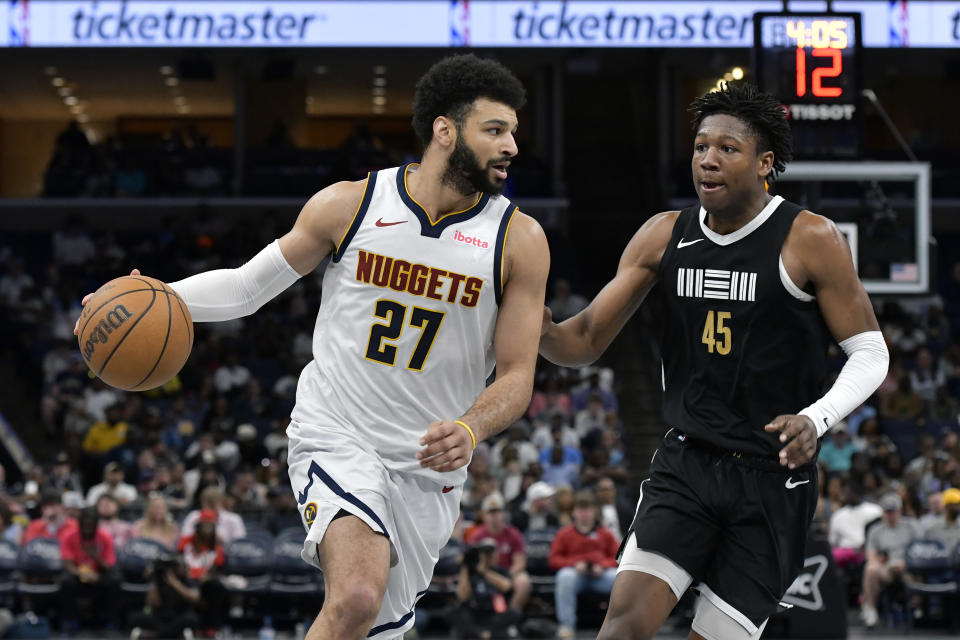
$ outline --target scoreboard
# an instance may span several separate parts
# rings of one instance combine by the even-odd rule
[[[860,15],[835,13],[756,13],[754,17],[754,72],[756,82],[761,89],[778,97],[786,107],[793,132],[795,157],[809,159],[849,159],[859,156],[861,132],[861,70],[862,40]]]

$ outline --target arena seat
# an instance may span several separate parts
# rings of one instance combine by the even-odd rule
[[[451,539],[440,550],[437,563],[434,568],[433,575],[428,590],[428,595],[443,596],[455,593],[460,570],[463,551],[463,546],[459,541]]]
[[[555,570],[550,567],[549,556],[551,546],[556,533],[556,529],[551,528],[527,532],[524,537],[527,557],[527,571],[530,577],[534,594],[541,596],[552,596],[555,589]]]
[[[19,574],[17,585],[17,593],[23,596],[54,596],[60,592],[61,586],[58,580],[63,570],[60,548],[58,540],[54,538],[36,538],[21,549],[17,559],[17,570]]]
[[[280,532],[276,537],[273,552],[273,561],[269,590],[275,594],[298,594],[315,596],[323,593],[323,586],[319,570],[310,566],[302,560],[300,555],[305,537],[305,533],[302,528],[295,528],[291,527]]]
[[[164,557],[173,557],[173,551],[164,545],[154,540],[145,538],[134,538],[126,543],[119,551],[116,564],[120,574],[120,591],[126,594],[135,594],[143,598],[149,589],[150,581],[147,572],[151,565],[157,560]]]
[[[290,527],[279,532],[275,539],[269,586],[271,609],[275,622],[286,620],[292,623],[311,620],[322,605],[324,589],[321,572],[303,561],[300,554],[305,536],[304,530],[300,527]]]
[[[224,583],[230,593],[261,595],[267,593],[269,589],[272,558],[269,539],[256,536],[237,539],[227,544],[225,550],[225,563],[223,572],[228,576],[240,576],[244,580],[235,580],[225,579]]]
[[[905,578],[905,587],[907,596],[924,600],[930,596],[949,597],[958,594],[958,582],[951,566],[951,557],[945,546],[939,540],[925,539],[918,539],[912,541],[907,547],[905,554],[906,573]],[[915,622],[914,607],[908,606],[909,614],[906,619],[911,625]]]
[[[273,540],[273,536],[268,529],[257,521],[245,518],[244,519],[244,524],[246,531],[245,538],[254,538],[266,541],[272,544]]]
[[[0,539],[0,602],[5,602],[9,606],[11,600],[16,591],[16,578],[15,574],[19,552],[19,546],[8,540]]]

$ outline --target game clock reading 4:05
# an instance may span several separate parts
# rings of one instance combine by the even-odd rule
[[[829,13],[809,14],[759,13],[754,16],[754,68],[757,84],[782,100],[789,110],[789,116],[795,127],[800,121],[843,123],[852,125],[846,132],[836,130],[832,132],[852,145],[840,145],[840,155],[846,155],[844,148],[853,153],[858,144],[855,133],[860,97],[860,62],[861,36],[859,14],[837,14]]]

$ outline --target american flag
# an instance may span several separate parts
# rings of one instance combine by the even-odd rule
[[[919,279],[919,272],[917,263],[892,263],[890,266],[890,278],[891,282],[917,282]]]

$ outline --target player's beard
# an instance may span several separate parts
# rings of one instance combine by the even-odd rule
[[[480,192],[496,195],[501,195],[505,187],[505,181],[493,182],[490,177],[490,165],[510,159],[502,159],[489,162],[486,166],[482,166],[476,155],[465,142],[462,135],[458,135],[454,150],[449,157],[442,179],[443,184],[447,185],[463,195]]]

